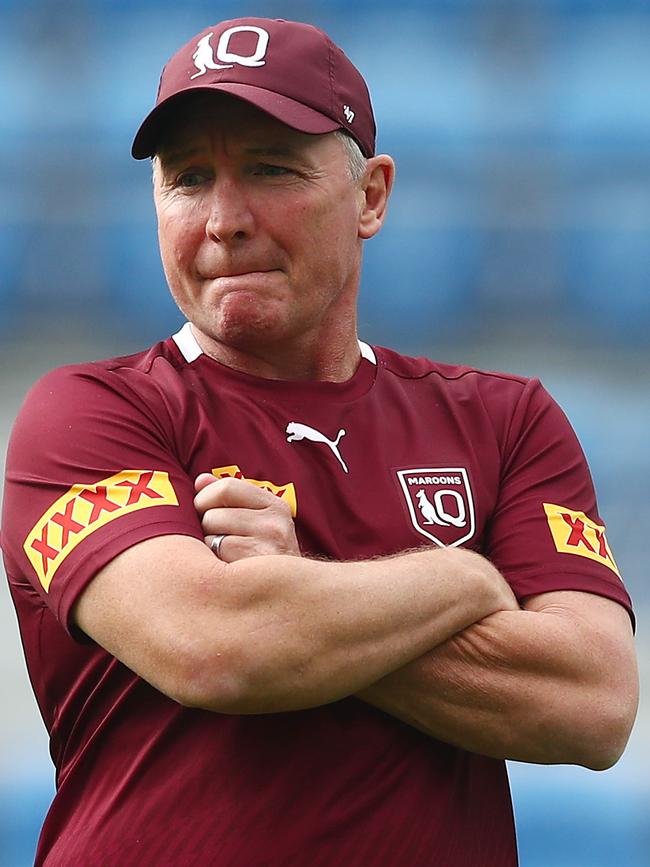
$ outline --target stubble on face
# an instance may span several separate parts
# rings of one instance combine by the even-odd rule
[[[324,342],[356,341],[355,306],[360,260],[360,246],[357,235],[359,191],[349,176],[344,148],[332,135],[312,136],[297,133],[240,101],[226,98],[228,113],[227,133],[213,111],[213,123],[206,123],[205,105],[188,109],[175,127],[177,131],[154,166],[154,185],[163,263],[174,299],[216,357],[279,355]]]

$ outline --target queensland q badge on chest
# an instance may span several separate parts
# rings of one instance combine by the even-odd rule
[[[441,468],[421,468],[401,470],[397,473],[413,526],[421,534],[440,546],[458,546],[472,537],[475,531],[475,514],[473,498],[466,469],[457,467],[445,467]]]

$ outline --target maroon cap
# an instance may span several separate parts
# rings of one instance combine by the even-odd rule
[[[366,157],[374,155],[376,129],[368,88],[359,71],[325,33],[312,25],[278,19],[242,18],[225,21],[205,29],[179,50],[163,68],[155,106],[140,126],[133,143],[132,154],[138,160],[154,155],[162,111],[183,94],[199,91],[216,91],[228,93],[251,103],[287,125],[301,132],[316,134],[343,129],[353,137]]]

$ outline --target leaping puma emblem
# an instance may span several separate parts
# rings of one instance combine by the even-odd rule
[[[286,426],[287,440],[289,442],[299,441],[305,439],[317,443],[323,443],[328,446],[343,468],[344,472],[349,473],[348,468],[340,453],[338,446],[341,439],[346,433],[345,429],[340,429],[335,440],[333,441],[329,439],[321,432],[307,425],[297,422],[291,422]]]

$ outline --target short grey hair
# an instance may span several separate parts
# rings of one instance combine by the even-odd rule
[[[348,133],[341,129],[339,129],[332,134],[341,142],[346,152],[348,160],[348,170],[351,180],[356,183],[359,182],[365,173],[367,165],[367,159],[362,153],[357,143]]]

